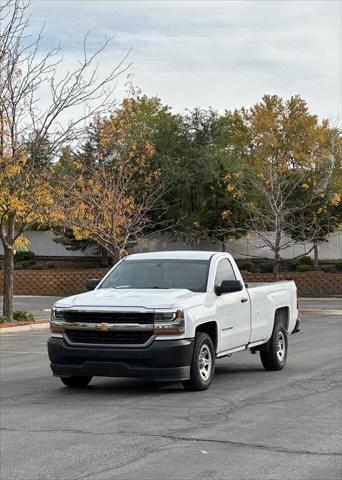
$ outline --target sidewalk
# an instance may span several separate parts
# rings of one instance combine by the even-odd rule
[[[6,323],[4,324],[0,324],[0,335],[5,334],[11,333],[15,333],[27,331],[43,329],[48,329],[49,327],[49,321],[47,320],[42,320],[34,323],[24,322],[13,322],[10,324]]]

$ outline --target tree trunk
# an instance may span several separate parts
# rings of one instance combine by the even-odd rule
[[[278,281],[279,275],[280,257],[279,252],[275,252],[274,266],[273,273],[273,279]]]
[[[101,266],[105,268],[111,265],[111,260],[108,254],[108,251],[106,250],[102,247],[100,247],[101,249]]]
[[[319,258],[318,247],[318,243],[316,242],[314,242],[314,270],[319,270]]]
[[[15,231],[15,212],[9,212],[7,219],[7,230],[6,232],[2,224],[2,226],[0,234],[4,252],[4,289],[3,312],[4,317],[6,317],[7,321],[13,321],[13,296],[14,274],[14,252],[13,248]]]
[[[112,264],[115,265],[121,258],[121,249],[118,247],[113,247],[111,251]]]
[[[277,229],[276,234],[274,249],[274,260],[275,260],[273,272],[273,279],[278,281],[279,275],[280,253],[281,231],[279,230],[278,230]]]
[[[7,321],[13,321],[13,295],[14,273],[14,253],[12,248],[4,247],[4,291],[3,310],[3,314]]]

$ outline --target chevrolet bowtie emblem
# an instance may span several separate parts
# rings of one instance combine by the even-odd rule
[[[107,331],[109,329],[109,325],[106,323],[100,323],[102,324],[98,324],[97,323],[96,328],[102,331]]]

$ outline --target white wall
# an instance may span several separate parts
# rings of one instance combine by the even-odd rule
[[[83,256],[99,256],[95,249],[89,249],[85,252],[79,251],[69,251],[64,246],[53,241],[54,235],[52,231],[32,231],[25,234],[30,241],[29,250],[31,250],[40,256],[64,256],[68,257]],[[133,252],[142,251],[173,250],[211,250],[222,251],[222,244],[206,241],[195,245],[191,245],[179,240],[172,239],[169,234],[163,233],[154,238],[142,239],[132,250]],[[247,237],[232,241],[227,242],[225,249],[237,258],[256,257],[272,257],[272,252],[268,249],[264,247],[260,247],[260,241],[256,235],[251,234]],[[319,246],[319,257],[321,260],[334,259],[342,259],[342,232],[337,232],[330,235],[328,241]],[[282,258],[290,259],[302,254],[308,252],[311,246],[310,244],[304,245],[298,244],[291,246],[282,252]],[[3,255],[3,250],[0,245],[0,255]]]
[[[55,237],[54,233],[50,231],[28,231],[30,232],[25,232],[25,236],[29,239],[30,243],[27,249],[33,251],[36,255],[43,256],[65,256],[69,257],[82,256],[99,256],[94,251],[90,249],[83,252],[81,250],[71,251],[67,250],[64,245],[54,242],[53,240]],[[3,249],[0,241],[0,255],[3,255]]]
[[[161,234],[157,238],[141,240],[138,245],[132,251],[147,251],[192,249],[197,250],[209,250],[222,251],[223,247],[222,243],[217,243],[204,241],[192,246],[179,240],[172,240],[168,234]],[[246,237],[236,240],[230,241],[225,244],[225,250],[232,254],[236,258],[260,257],[271,258],[273,255],[269,248],[260,246],[262,243],[256,234],[251,234]],[[319,257],[321,260],[342,259],[342,232],[337,232],[330,235],[327,242],[325,242],[319,246]],[[308,252],[312,246],[309,242],[308,244],[293,244],[280,252],[283,259],[291,259]],[[309,255],[313,257],[313,251]],[[285,235],[282,239],[286,241]]]

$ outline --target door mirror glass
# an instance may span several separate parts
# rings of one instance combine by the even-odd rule
[[[243,288],[242,282],[238,280],[224,280],[220,285],[215,287],[215,292],[218,296],[225,293],[229,293],[241,291]]]
[[[99,283],[100,281],[100,279],[90,279],[89,281],[88,279],[86,286],[88,291],[94,290]]]

